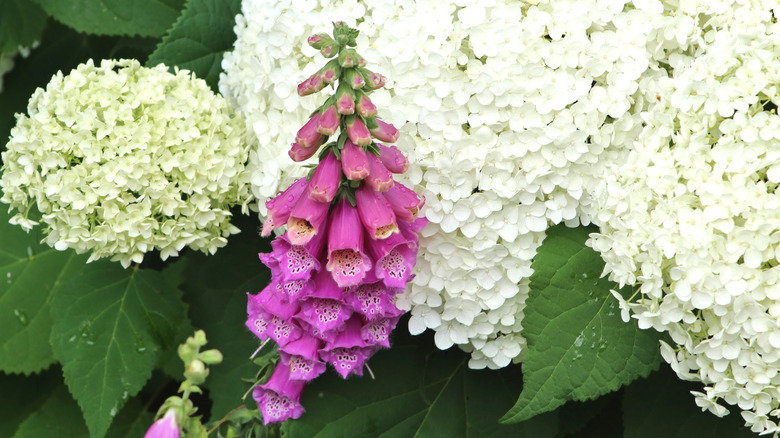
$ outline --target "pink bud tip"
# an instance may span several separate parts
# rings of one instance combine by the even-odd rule
[[[376,138],[381,141],[389,143],[392,143],[396,141],[400,135],[399,131],[392,125],[384,122],[380,120],[376,120],[377,127],[371,130],[371,134]]]

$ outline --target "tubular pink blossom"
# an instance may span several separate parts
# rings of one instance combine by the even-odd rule
[[[363,183],[355,192],[356,201],[358,213],[362,223],[367,232],[372,239],[384,239],[399,231],[394,214],[389,204],[381,194],[373,190]]]
[[[410,279],[412,271],[416,263],[417,251],[417,237],[413,234],[409,236],[402,232],[393,234],[386,239],[374,240],[369,240],[367,247],[368,252],[372,259],[376,261],[374,271],[376,277],[382,280],[388,288],[404,288]],[[407,224],[402,222],[398,225],[402,228],[410,228]]]
[[[335,106],[331,105],[321,112],[317,124],[317,132],[324,135],[332,135],[338,130],[340,121],[340,116],[336,110]]]
[[[316,235],[325,231],[325,225],[330,204],[312,200],[309,196],[309,191],[307,186],[306,193],[300,197],[290,213],[287,223],[287,237],[292,245],[305,245]]]
[[[359,115],[367,118],[371,118],[376,117],[377,113],[377,108],[372,102],[366,95],[361,95],[356,105],[356,109]]]
[[[383,120],[375,119],[377,127],[370,130],[370,132],[373,136],[379,140],[384,142],[391,143],[395,142],[399,137],[399,131],[392,125],[382,121]]]
[[[257,402],[266,425],[272,422],[280,422],[290,418],[297,419],[303,414],[304,410],[300,403],[300,397],[305,385],[304,381],[290,379],[290,368],[283,366],[277,366],[268,382],[263,385],[255,386],[253,392],[253,397]]]
[[[317,360],[317,353],[320,348],[322,348],[322,341],[314,337],[304,333],[298,340],[289,343],[285,346],[279,349],[280,353],[283,352],[289,355],[296,355],[311,360]]]
[[[176,414],[173,409],[169,409],[164,416],[153,423],[145,433],[144,438],[180,438],[180,431],[176,419]]]
[[[380,150],[379,159],[390,172],[398,174],[404,173],[408,168],[409,164],[407,159],[396,146],[386,146],[382,144],[377,144]]]
[[[386,168],[375,154],[371,153],[366,153],[369,164],[369,174],[365,179],[365,183],[374,190],[382,192],[391,188],[394,184],[392,173]]]
[[[286,282],[294,280],[298,280],[311,278],[314,272],[318,271],[320,268],[319,256],[324,246],[324,242],[323,233],[315,237],[305,245],[292,245],[287,237],[286,234],[276,238],[271,244],[273,251],[271,255],[277,262],[278,266],[277,271],[281,280]],[[268,265],[264,259],[263,261]]]
[[[417,217],[421,208],[425,205],[425,197],[417,193],[400,183],[396,183],[390,189],[383,193],[383,195],[390,205],[397,218],[409,222],[414,221]]]
[[[317,153],[318,150],[324,139],[324,137],[321,137],[318,143],[310,147],[304,147],[297,143],[292,143],[290,150],[288,151],[288,155],[293,161],[298,162],[304,161],[310,158]]]
[[[358,116],[349,116],[347,120],[346,127],[348,137],[356,146],[365,146],[371,144],[371,134],[362,119]]]
[[[323,136],[317,130],[318,124],[322,113],[316,112],[297,133],[295,142],[304,148],[309,148],[321,145],[323,142]]]
[[[361,230],[361,222],[357,209],[350,204],[345,196],[338,203],[332,213],[328,235],[328,261],[326,267],[332,274],[334,281],[341,287],[358,285],[365,276],[367,271],[371,269],[371,262],[364,252],[363,243],[363,234]]]
[[[297,92],[299,96],[306,96],[320,91],[327,85],[319,73],[312,76],[305,80],[297,86]]]
[[[261,235],[266,236],[270,235],[271,231],[287,223],[292,210],[299,200],[307,187],[307,183],[306,178],[300,178],[284,191],[277,194],[278,195],[265,203],[268,213],[262,229]]]
[[[341,164],[335,157],[332,150],[321,160],[314,172],[308,184],[309,194],[309,198],[318,202],[329,203],[333,200],[339,188],[341,176]]]
[[[361,337],[367,345],[373,345],[390,348],[389,336],[400,318],[400,316],[382,318],[368,323],[361,328]]]
[[[403,289],[397,288],[388,288],[382,281],[378,282],[364,283],[352,289],[346,294],[346,298],[349,305],[367,321],[372,321],[386,317],[393,317],[402,315],[404,312],[396,307],[392,300],[394,296],[403,291]]]
[[[369,165],[367,155],[363,148],[357,146],[349,140],[347,139],[341,153],[341,162],[343,172],[347,179],[355,181],[357,180],[361,180],[367,177],[369,173]]]
[[[363,325],[360,317],[355,315],[346,322],[344,330],[340,333],[319,352],[320,358],[325,361],[331,364],[340,375],[345,378],[350,374],[362,376],[363,368],[366,362],[379,347],[367,345],[363,339],[361,331]]]

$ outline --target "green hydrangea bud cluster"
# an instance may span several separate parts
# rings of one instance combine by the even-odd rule
[[[37,224],[31,207],[36,206],[45,225],[46,243],[61,251],[71,247],[80,253],[92,251],[90,261],[109,256],[127,266],[132,262],[140,263],[147,251],[159,250],[162,259],[177,255],[184,246],[212,253],[227,243],[226,237],[239,231],[230,221],[232,206],[241,205],[245,214],[252,199],[245,167],[249,151],[243,141],[244,123],[223,98],[213,93],[205,82],[182,70],[172,74],[162,65],[152,68],[143,67],[136,60],[104,60],[98,67],[91,61],[81,65],[67,75],[56,74],[45,89],[37,89],[28,103],[28,114],[17,114],[17,122],[2,158],[1,200],[17,212],[10,221],[28,230]]]

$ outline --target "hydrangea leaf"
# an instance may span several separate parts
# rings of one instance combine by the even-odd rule
[[[67,279],[84,267],[87,257],[75,255],[72,251],[66,252],[59,252],[48,246],[39,243],[42,238],[40,228],[27,233],[19,226],[9,224],[10,215],[5,208],[0,208],[0,236],[2,236],[2,246],[0,250],[0,371],[11,373],[22,373],[27,374],[41,371],[55,361],[49,341],[52,325],[50,310],[52,298],[63,283]]]
[[[528,346],[523,362],[523,389],[517,402],[502,418],[501,422],[512,423],[529,419],[536,415],[553,410],[570,400],[585,401],[616,390],[639,377],[647,376],[660,363],[657,332],[649,330],[639,330],[635,322],[623,323],[617,301],[610,294],[610,289],[617,289],[617,285],[604,278],[600,278],[604,265],[599,254],[584,245],[589,233],[597,231],[594,227],[569,228],[561,225],[549,229],[545,241],[538,251],[532,267],[535,271],[531,278],[531,290],[526,304],[523,334],[527,338]]]
[[[190,0],[178,20],[149,58],[147,65],[152,66],[162,63],[171,67],[175,66],[189,70],[205,80],[214,91],[218,91],[217,85],[221,68],[221,63],[224,52],[232,49],[236,36],[233,30],[236,15],[240,12],[241,0]]]
[[[59,21],[80,32],[101,35],[134,35],[158,37],[163,35],[179,15],[184,0],[72,0],[68,1],[56,0],[34,0],[50,15]]]
[[[75,438],[82,438],[89,435],[77,404],[73,399],[64,385],[59,385],[39,408],[22,422],[12,438],[38,438],[42,437]]]
[[[0,419],[0,437],[12,437],[22,422],[40,408],[50,395],[52,388],[61,383],[61,376],[58,367],[36,375],[29,376],[0,374],[0,388],[2,388],[2,397],[0,397]]]
[[[46,25],[48,16],[38,5],[28,0],[5,0],[0,2],[0,53],[14,52],[21,46],[29,47],[35,42],[40,40],[41,35]]]
[[[458,437],[554,437],[558,428],[557,412],[550,413],[520,424],[502,425],[498,423],[499,414],[513,402],[516,391],[520,388],[519,374],[516,370],[482,371],[469,370],[466,365],[467,358],[459,351],[429,351],[434,342],[430,339],[418,340],[414,343],[400,343],[397,338],[392,349],[379,351],[369,362],[376,378],[372,379],[366,372],[362,378],[342,379],[331,369],[308,385],[301,400],[306,412],[299,420],[288,421],[281,426],[284,436],[293,438],[341,436],[346,429],[352,436],[397,437],[422,437],[435,436]]]
[[[200,253],[189,252],[179,263],[186,263],[183,272],[184,282],[180,285],[190,306],[190,315],[194,325],[206,332],[208,343],[205,348],[217,348],[223,353],[223,362],[210,368],[210,373],[205,385],[209,389],[212,400],[212,419],[218,419],[244,402],[240,399],[250,387],[242,378],[252,379],[257,371],[249,357],[261,344],[245,327],[247,298],[246,292],[256,293],[266,286],[271,274],[260,262],[257,253],[270,251],[269,240],[260,238],[255,231],[260,225],[256,217],[234,216],[234,224],[244,231],[238,235],[230,236],[227,247],[220,249],[214,256],[206,256]]]
[[[171,349],[177,325],[185,318],[185,308],[176,289],[168,284],[160,272],[141,269],[123,269],[117,262],[96,261],[87,269],[65,284],[52,300],[52,314],[54,322],[51,339],[55,354],[62,364],[66,384],[81,408],[91,436],[100,438],[105,434],[114,417],[129,398],[137,393],[149,378],[165,347]]]
[[[742,417],[734,412],[723,418],[719,418],[707,412],[703,412],[696,404],[690,391],[702,391],[701,384],[682,382],[668,367],[664,366],[660,371],[651,374],[648,378],[636,381],[626,388],[623,399],[624,438],[654,438],[658,437],[673,438],[701,437],[716,438],[748,438],[757,436],[743,425]]]

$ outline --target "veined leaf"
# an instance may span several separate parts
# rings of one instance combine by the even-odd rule
[[[221,63],[224,52],[230,50],[236,38],[233,28],[235,24],[235,17],[240,11],[241,0],[190,0],[178,20],[149,58],[147,65],[152,66],[162,63],[170,67],[176,66],[191,71],[207,82],[216,93],[219,74],[222,70]]]
[[[77,405],[64,385],[60,384],[45,401],[40,408],[25,419],[17,430],[13,438],[35,438],[46,437],[69,438],[82,438],[87,436],[87,430]]]
[[[185,299],[190,305],[190,315],[195,326],[205,331],[208,339],[207,349],[216,348],[223,353],[223,362],[210,368],[210,373],[205,385],[209,389],[212,400],[212,420],[218,419],[243,403],[241,398],[250,386],[241,378],[252,379],[258,370],[249,358],[261,343],[245,328],[247,298],[246,293],[257,293],[268,284],[270,273],[257,257],[258,252],[270,251],[269,240],[260,238],[255,231],[259,225],[256,217],[235,216],[234,224],[244,231],[240,234],[231,236],[227,245],[212,256],[206,256],[200,253],[188,252],[179,263],[185,263],[183,274],[184,281],[181,286]]]
[[[12,437],[17,429],[24,420],[38,410],[43,403],[48,399],[53,388],[62,383],[59,367],[51,367],[54,368],[40,374],[27,377],[20,375],[7,375],[0,372],[0,388],[2,388],[2,396],[0,400],[0,437]]]
[[[538,251],[532,267],[535,271],[531,278],[531,291],[526,303],[523,333],[529,345],[523,360],[523,389],[516,404],[500,421],[511,423],[526,420],[536,415],[553,410],[570,400],[585,401],[613,391],[637,378],[647,376],[660,362],[657,331],[639,330],[635,322],[623,323],[616,301],[610,294],[610,289],[617,289],[617,285],[604,278],[600,278],[604,265],[598,253],[584,245],[589,233],[597,230],[593,228],[568,228],[561,225],[549,229],[545,241]]]
[[[517,370],[489,371],[467,370],[465,354],[458,351],[429,351],[433,340],[422,341],[418,339],[415,344],[394,345],[391,349],[378,352],[369,362],[377,379],[371,379],[367,372],[362,378],[354,377],[344,380],[330,370],[307,386],[301,399],[306,412],[300,419],[284,423],[282,429],[285,435],[292,438],[307,437],[323,438],[356,436],[389,437],[515,437],[543,438],[555,436],[558,426],[557,413],[551,413],[516,425],[503,425],[498,423],[499,414],[511,404],[520,385]]]
[[[49,341],[52,326],[50,307],[52,298],[66,279],[74,275],[85,266],[87,256],[79,256],[71,251],[59,252],[50,247],[40,243],[42,236],[39,228],[27,234],[20,226],[8,224],[10,216],[5,208],[0,207],[0,234],[2,241],[0,248],[0,371],[11,373],[22,373],[27,374],[41,371],[52,364],[55,360]]]
[[[689,391],[701,391],[701,384],[682,382],[666,365],[660,371],[651,374],[647,379],[637,380],[625,390],[623,401],[624,438],[654,438],[658,437],[671,438],[705,437],[712,438],[749,438],[757,436],[746,427],[740,415],[734,412],[723,418],[719,418],[708,412],[703,412],[695,403],[694,398]]]
[[[16,51],[21,46],[29,47],[35,42],[40,40],[41,35],[46,25],[48,17],[44,11],[36,4],[28,0],[5,0],[0,2],[0,53]]]
[[[62,364],[66,384],[81,408],[92,437],[103,437],[114,417],[129,398],[137,393],[148,379],[164,348],[174,348],[172,344],[177,324],[185,318],[185,311],[177,290],[169,285],[159,272],[139,269],[124,269],[117,263],[100,260],[66,283],[52,300],[52,317],[54,321],[51,339],[55,354]]]
[[[184,0],[34,0],[50,15],[59,21],[80,32],[101,35],[125,35],[162,36],[178,16]]]

